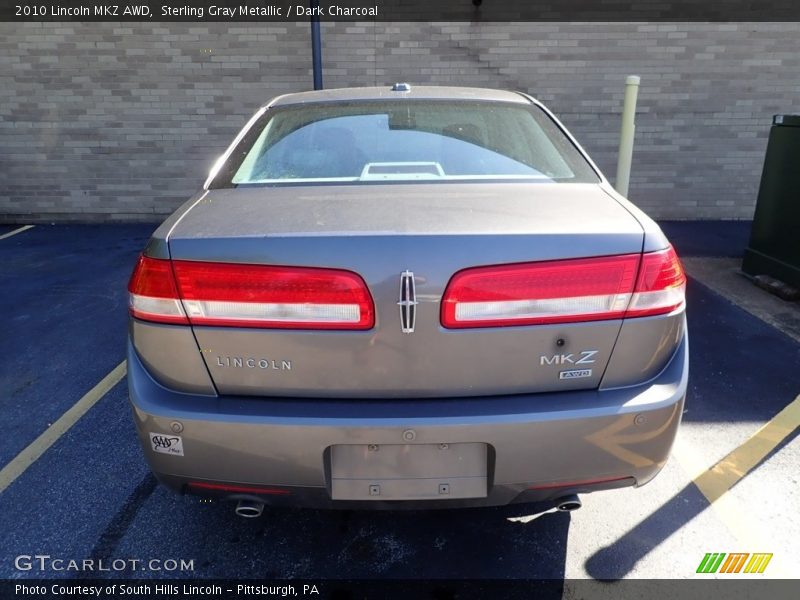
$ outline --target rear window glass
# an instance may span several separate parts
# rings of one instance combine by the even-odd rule
[[[270,110],[248,131],[217,178],[214,187],[291,183],[436,181],[461,180],[533,180],[549,182],[598,182],[597,175],[566,136],[546,113],[537,107],[504,103],[390,100],[386,101],[324,103],[294,106]]]

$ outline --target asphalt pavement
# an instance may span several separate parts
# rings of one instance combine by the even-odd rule
[[[713,506],[692,478],[741,446],[800,394],[800,344],[693,279],[687,291],[691,362],[690,389],[675,455],[655,481],[645,487],[585,495],[584,508],[574,514],[556,513],[526,521],[526,506],[444,511],[371,512],[268,509],[260,519],[238,519],[231,504],[176,495],[158,486],[146,467],[135,436],[124,379],[115,386],[0,494],[0,578],[77,577],[75,573],[17,569],[17,556],[41,554],[64,558],[192,560],[192,572],[127,569],[103,573],[102,577],[373,578],[568,578],[691,578],[706,552],[774,552],[767,575],[797,576],[796,560],[800,553],[797,489],[800,448],[795,429]],[[124,359],[127,315],[126,281],[154,225],[41,225],[0,241],[1,326],[0,343],[0,468],[11,461]],[[701,247],[702,226],[671,223],[664,228],[682,252],[736,252],[744,235],[742,226],[709,225],[713,249]]]

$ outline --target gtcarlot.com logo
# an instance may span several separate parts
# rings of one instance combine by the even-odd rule
[[[15,558],[14,566],[17,571],[34,571],[45,572],[49,571],[86,572],[154,571],[177,572],[194,571],[194,559],[147,559],[127,558],[105,559],[69,559],[44,555],[20,555]]]
[[[745,573],[763,573],[773,556],[773,553],[706,553],[695,572],[700,573],[709,574],[718,573],[732,574]]]

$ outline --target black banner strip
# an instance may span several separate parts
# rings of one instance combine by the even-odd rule
[[[800,21],[800,2],[793,0],[434,0],[321,0],[317,3],[300,0],[291,1],[281,0],[151,0],[123,2],[72,0],[0,0],[0,21],[25,22],[58,21],[173,22],[279,22],[308,20],[312,14],[324,21],[447,21],[480,22],[534,21],[547,22],[729,22]],[[318,4],[318,10],[313,9],[311,4]]]
[[[456,600],[501,598],[505,600],[546,600],[568,598],[607,598],[617,600],[664,600],[678,598],[682,600],[707,600],[711,598],[790,600],[796,598],[797,582],[789,580],[759,580],[732,577],[725,579],[703,579],[677,580],[662,579],[600,580],[585,579],[571,580],[323,580],[260,580],[124,579],[0,580],[0,597],[4,600],[15,598],[37,598],[41,600],[69,600],[134,598],[138,600],[178,600],[200,598],[227,600],[247,598],[297,598],[335,600],[361,600],[401,598],[405,600]]]

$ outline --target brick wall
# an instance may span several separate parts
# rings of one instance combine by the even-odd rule
[[[322,29],[325,87],[384,84],[399,81],[511,88],[530,92],[554,109],[611,179],[614,175],[623,83],[628,73],[642,76],[630,198],[657,218],[750,218],[753,210],[772,113],[796,111],[800,97],[800,24],[741,23],[737,24],[421,23],[324,24]],[[256,108],[274,95],[311,87],[308,23],[238,24],[1,23],[0,38],[0,221],[98,220],[159,220],[199,187],[210,165]]]

